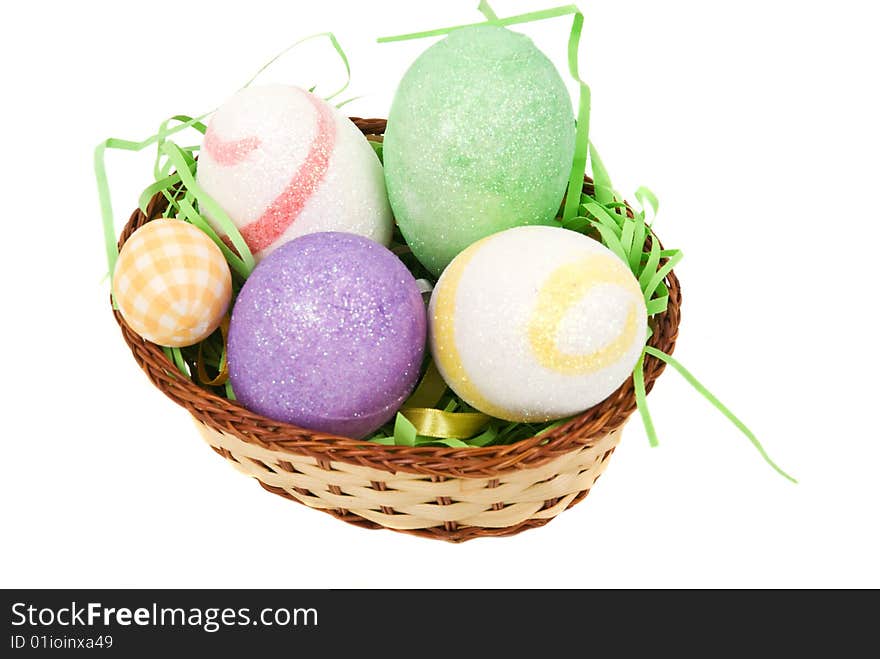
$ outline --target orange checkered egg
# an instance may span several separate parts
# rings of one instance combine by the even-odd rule
[[[218,327],[231,302],[231,274],[222,252],[204,232],[182,220],[153,220],[135,231],[122,247],[114,270],[113,293],[120,312],[128,325],[144,339],[163,346],[180,347],[192,345],[204,339]]]

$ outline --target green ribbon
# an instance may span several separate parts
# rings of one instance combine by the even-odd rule
[[[243,89],[251,85],[259,76],[276,62],[293,49],[305,42],[315,39],[325,37],[329,40],[335,51],[339,56],[344,66],[346,75],[346,80],[342,87],[328,96],[324,97],[324,100],[329,101],[336,97],[347,89],[350,83],[351,77],[350,65],[347,57],[336,37],[333,32],[323,32],[307,36],[296,41],[281,51],[260,68],[243,86]],[[315,85],[308,90],[312,93],[316,87]]]
[[[649,441],[650,446],[655,447],[659,445],[657,434],[650,413],[647,403],[647,396],[644,378],[644,360],[645,354],[644,349],[633,370],[633,378],[636,402],[639,413]]]
[[[651,220],[645,222],[649,228],[653,224],[653,220],[657,215],[659,207],[659,201],[652,191],[646,187],[642,186],[636,190],[635,195],[636,198],[643,210],[652,209],[652,213]]]
[[[487,1],[488,0],[481,0],[478,6],[478,11],[484,14],[488,20],[492,21],[497,20],[497,16]]]
[[[615,196],[610,177],[602,161],[594,144],[590,143],[589,147],[591,168],[594,190],[594,197],[597,202],[604,206],[613,205],[615,202]]]
[[[587,149],[589,145],[589,131],[591,94],[589,86],[580,78],[578,67],[579,46],[584,17],[573,5],[574,15],[568,45],[568,61],[570,74],[579,86],[579,98],[576,128],[575,149],[563,213],[563,221],[569,219],[577,215],[586,166],[587,156]]]
[[[174,364],[180,373],[187,377],[190,377],[190,373],[180,348],[163,347],[163,351],[168,359]]]
[[[794,483],[799,482],[783,470],[772,460],[760,442],[754,434],[744,423],[677,360],[660,350],[651,346],[646,346],[633,374],[636,391],[636,397],[638,405],[651,445],[656,446],[659,442],[648,410],[642,370],[644,355],[647,354],[659,359],[678,371],[691,386],[718,410],[746,436],[765,461],[778,473],[785,478]]]
[[[107,261],[111,280],[118,254],[116,233],[105,161],[106,150],[111,149],[138,152],[165,139],[171,135],[196,125],[207,115],[203,115],[196,118],[187,120],[174,127],[151,136],[139,142],[115,138],[110,138],[97,145],[94,152],[94,167],[98,190],[98,194],[102,220]]]
[[[505,18],[497,18],[493,20],[446,27],[400,35],[381,37],[377,39],[378,43],[386,43],[417,39],[438,36],[444,36],[458,29],[483,25],[490,23],[502,26],[514,25],[579,13],[578,8],[574,5],[567,5],[551,9],[532,12],[516,15]]]

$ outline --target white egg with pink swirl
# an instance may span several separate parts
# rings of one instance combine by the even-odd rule
[[[381,164],[373,149],[355,125],[333,106],[311,93],[294,86],[266,85],[242,89],[214,113],[207,128],[198,161],[197,182],[231,218],[258,261],[285,242],[302,235],[322,231],[341,231],[362,235],[384,245],[390,242],[393,225]],[[222,237],[225,233],[209,214],[207,219]]]

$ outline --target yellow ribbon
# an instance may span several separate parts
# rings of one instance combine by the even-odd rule
[[[408,408],[431,407],[437,405],[446,390],[447,386],[435,364],[431,359],[424,375],[416,388],[410,396],[403,404],[404,409]]]
[[[473,437],[485,428],[491,417],[478,412],[449,412],[435,408],[446,391],[447,386],[434,362],[430,361],[424,375],[413,393],[404,403],[400,411],[414,426],[418,435],[430,437],[464,439]]]
[[[488,425],[490,417],[482,413],[476,412],[448,412],[434,408],[404,408],[399,411],[415,426],[418,435],[431,437],[463,439],[468,439],[476,435]]]
[[[205,386],[222,386],[228,381],[228,368],[226,351],[226,347],[229,324],[229,313],[221,321],[220,327],[222,338],[222,350],[220,359],[218,375],[212,379],[207,373],[203,352],[204,341],[199,344],[197,363],[197,371],[199,379]]]

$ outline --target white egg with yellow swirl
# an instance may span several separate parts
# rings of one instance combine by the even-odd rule
[[[524,226],[503,231],[478,241],[459,254],[444,271],[432,294],[429,311],[430,346],[435,363],[448,385],[464,400],[485,414],[511,421],[545,421],[569,416],[588,409],[613,393],[630,375],[647,339],[647,312],[639,284],[625,263],[600,243],[584,235],[554,226]]]

